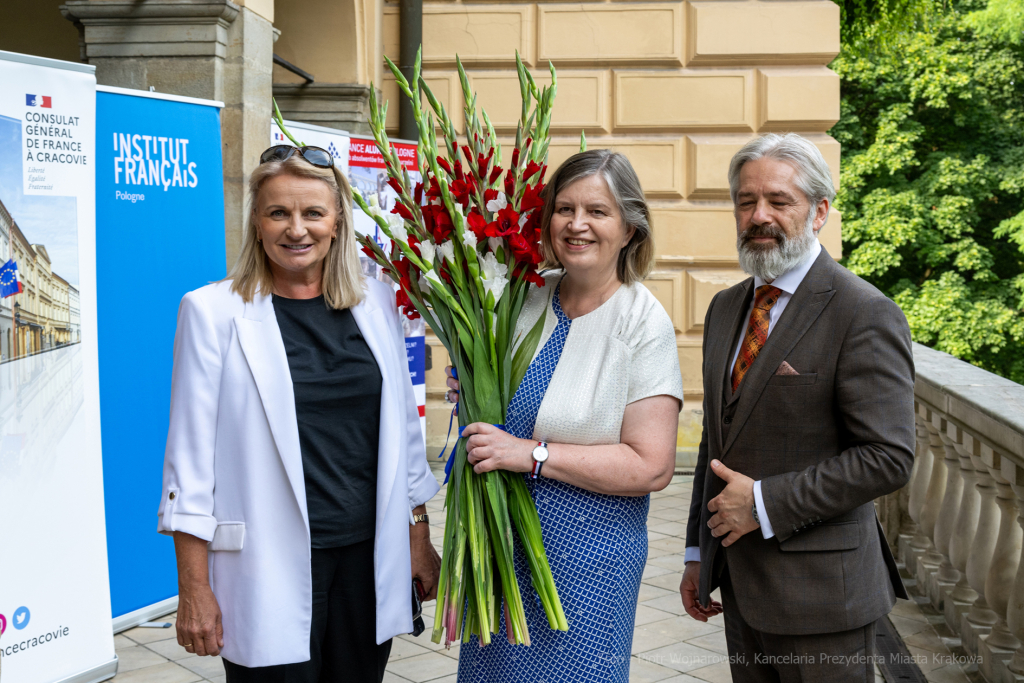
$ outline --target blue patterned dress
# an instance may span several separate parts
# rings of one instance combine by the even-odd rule
[[[517,540],[515,563],[532,645],[510,645],[506,639],[504,617],[490,645],[481,648],[475,636],[461,647],[458,677],[459,683],[627,683],[638,592],[648,550],[646,524],[650,496],[634,497],[603,495],[543,477],[527,481],[539,512],[546,552],[569,626],[568,632],[552,631],[531,582],[528,564]],[[557,289],[551,304],[559,322],[533,363],[509,405],[505,429],[515,437],[532,438],[537,414],[563,350],[572,321],[561,310]]]

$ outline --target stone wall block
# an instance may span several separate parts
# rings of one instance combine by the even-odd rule
[[[840,77],[825,66],[816,67],[782,68],[763,68],[758,71],[758,88],[760,96],[758,130],[762,132],[775,131],[828,131],[840,118]]]
[[[684,273],[676,271],[653,271],[644,282],[645,286],[650,290],[662,305],[670,317],[677,333],[685,332]]]
[[[333,84],[316,82],[312,84],[297,85],[277,83],[273,85],[273,93],[283,117],[287,120],[294,120],[322,126],[334,128],[356,134],[369,134],[368,116],[370,87],[356,84]]]
[[[684,175],[683,138],[679,137],[587,137],[588,149],[610,149],[623,153],[632,164],[648,199],[657,198],[682,199],[684,191]],[[549,148],[549,169],[554,170],[566,159],[579,151],[579,135],[567,138],[559,137],[553,138]],[[512,143],[506,146],[505,159],[511,154]]]
[[[747,274],[737,268],[719,268],[715,269],[689,269],[685,271],[686,277],[687,301],[687,315],[686,328],[682,331],[693,334],[703,334],[705,315],[713,297],[719,292],[747,279]]]
[[[607,70],[565,70],[557,72],[558,87],[552,121],[552,132],[579,135],[581,130],[598,134],[611,132],[611,73]],[[521,98],[516,71],[499,71],[472,71],[468,73],[472,88],[478,95],[478,107],[487,112],[497,132],[514,134],[521,115]],[[548,70],[537,70],[532,73],[538,87],[550,86],[551,80]],[[459,106],[462,106],[461,89],[456,78],[459,96]]]
[[[724,132],[750,132],[756,128],[754,100],[754,72],[750,70],[676,70],[646,71],[616,70],[614,75],[615,117],[614,125],[617,132],[717,131]]]
[[[596,4],[562,4],[542,5],[538,6],[538,63],[545,64],[548,60],[557,65],[683,65],[683,3],[620,3]]]
[[[729,200],[728,168],[731,160],[741,147],[756,136],[745,134],[710,134],[706,135],[689,135],[686,139],[687,173],[686,197],[692,200]],[[825,134],[816,133],[804,135],[817,145],[828,163],[837,189],[840,169],[840,145],[836,140]]]
[[[827,64],[839,53],[839,6],[828,0],[789,2],[687,2],[687,66],[718,66],[762,64]]]
[[[464,5],[460,4],[423,4],[423,67],[439,66],[454,67],[457,55],[466,66],[492,66],[514,69],[516,50],[528,67],[535,62],[535,6],[531,4]],[[397,6],[384,7],[383,26],[384,53],[397,63],[399,52],[399,10]]]
[[[679,267],[705,266],[735,266],[737,262],[735,224],[731,203],[706,203],[697,204],[656,204],[651,207],[653,229],[658,264],[675,264]]]

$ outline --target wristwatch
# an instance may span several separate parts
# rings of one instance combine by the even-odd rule
[[[760,522],[758,513],[757,509],[756,500],[752,505],[752,516],[756,524],[760,527]]]
[[[424,522],[429,524],[429,518],[428,514],[414,514],[413,516],[414,524],[421,523],[419,522]]]
[[[549,457],[549,451],[546,443],[542,441],[538,442],[538,446],[533,449],[532,454],[534,465],[532,471],[532,478],[535,479],[539,477],[543,465]]]

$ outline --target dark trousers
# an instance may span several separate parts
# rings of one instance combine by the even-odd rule
[[[726,635],[733,683],[874,683],[875,623],[848,631],[823,634],[791,635],[768,634],[755,629],[745,622],[737,606],[726,568],[723,573],[721,589]]]
[[[390,640],[378,646],[375,641],[376,615],[373,553],[375,543],[372,539],[340,548],[312,549],[312,618],[310,642],[310,660],[305,662],[264,667],[249,668],[224,660],[227,683],[335,683],[341,681],[348,683],[381,683],[391,648]]]

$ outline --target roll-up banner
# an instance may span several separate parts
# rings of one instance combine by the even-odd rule
[[[0,529],[0,663],[4,683],[34,683],[105,680],[116,673],[108,583],[100,429],[95,232],[95,78],[92,66],[0,52],[0,241],[0,502],[3,518]],[[128,260],[121,264],[126,279],[139,276],[140,269]]]
[[[96,98],[96,219],[99,357],[103,437],[103,473],[106,496],[106,525],[113,622],[115,633],[176,609],[177,579],[173,540],[156,532],[156,513],[161,491],[163,458],[168,428],[173,347],[178,307],[184,293],[225,277],[225,226],[219,102],[100,86]]]
[[[390,213],[398,194],[388,185],[386,167],[373,139],[351,136],[345,131],[292,121],[284,121],[285,127],[300,144],[320,147],[331,152],[336,163],[346,174],[350,183],[370,204]],[[422,319],[411,320],[403,319],[409,370],[417,400],[424,442],[426,438],[425,399],[425,361],[426,357],[425,326]],[[371,236],[386,252],[390,252],[390,241],[373,220],[358,208],[354,206],[354,226],[357,233]],[[414,184],[421,181],[417,158],[417,145],[413,142],[392,140],[405,168]],[[360,260],[364,273],[392,285],[391,278],[383,274],[374,261],[361,254]],[[293,144],[272,121],[271,144]]]

